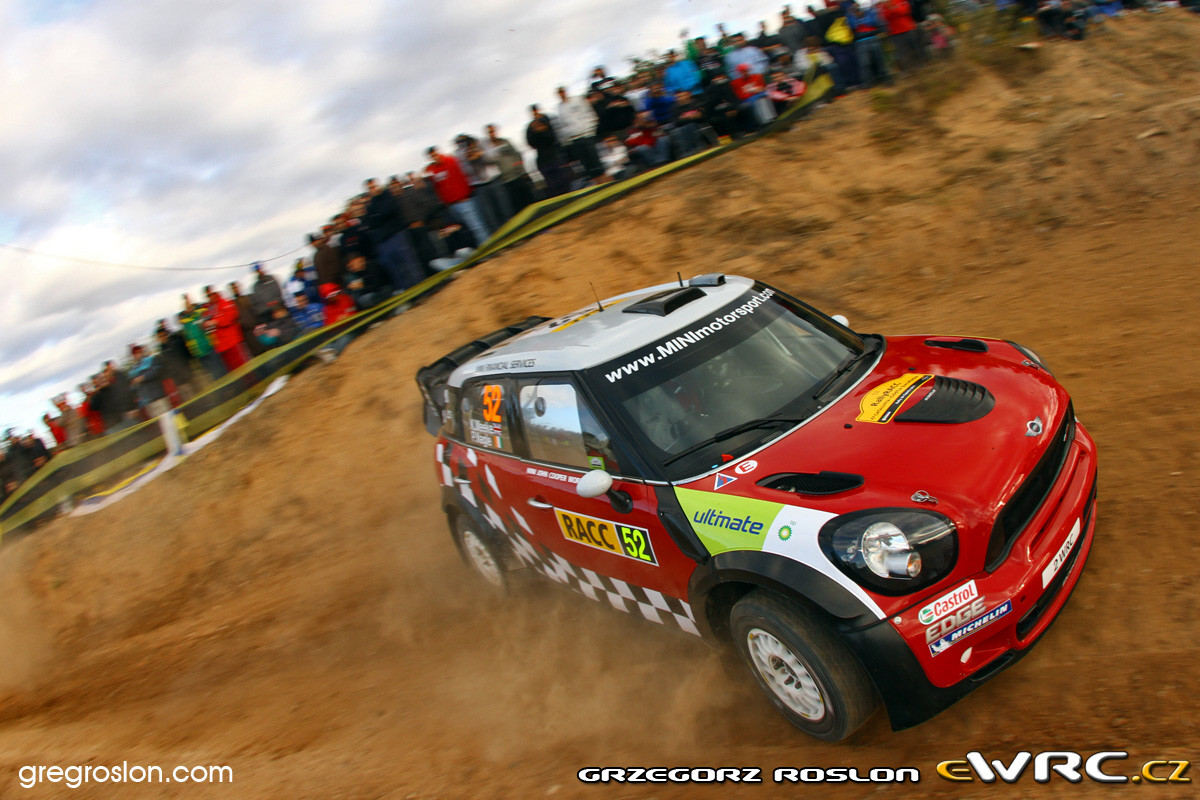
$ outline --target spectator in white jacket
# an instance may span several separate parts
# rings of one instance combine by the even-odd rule
[[[558,123],[558,131],[567,151],[570,160],[578,164],[587,180],[592,181],[604,173],[597,151],[596,138],[597,116],[590,102],[584,96],[569,97],[565,87],[558,87],[560,102],[557,109]]]
[[[600,157],[604,166],[604,173],[603,180],[622,180],[633,175],[636,171],[630,162],[627,149],[616,135],[609,135],[599,146]]]

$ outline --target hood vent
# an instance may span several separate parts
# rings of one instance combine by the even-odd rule
[[[990,412],[995,404],[995,398],[984,386],[971,382],[936,375],[931,390],[920,401],[894,418],[897,422],[954,423],[963,423],[980,419]]]
[[[969,352],[984,353],[988,353],[988,347],[986,343],[977,339],[964,338],[956,340],[927,339],[923,342],[926,346],[939,348],[960,350]]]
[[[817,473],[780,473],[769,476],[758,481],[757,485],[776,490],[808,495],[831,495],[861,487],[865,482],[864,476],[855,474],[824,471]]]

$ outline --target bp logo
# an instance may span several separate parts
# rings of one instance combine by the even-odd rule
[[[778,535],[781,541],[786,541],[792,536],[793,532],[790,526],[785,525],[780,528]]]

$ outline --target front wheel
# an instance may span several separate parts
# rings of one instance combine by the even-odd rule
[[[462,556],[468,567],[498,592],[507,592],[508,583],[504,559],[499,548],[475,526],[473,522],[464,515],[459,515],[453,527],[454,534]]]
[[[816,738],[834,742],[844,740],[865,723],[877,706],[875,691],[869,676],[846,646],[816,615],[792,601],[762,589],[756,589],[735,604],[730,617],[735,646],[761,687],[781,713],[797,728]]]

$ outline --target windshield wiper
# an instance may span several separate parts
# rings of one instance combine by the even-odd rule
[[[877,343],[873,342],[864,348],[862,352],[857,354],[851,353],[842,360],[831,374],[821,381],[815,388],[811,395],[812,399],[817,400],[844,375],[848,372],[863,358],[876,349]]]
[[[808,417],[791,417],[772,416],[763,418],[749,420],[719,431],[712,436],[687,448],[663,461],[664,467],[684,457],[713,444],[749,430],[762,427],[775,427],[781,425],[794,425],[804,421]]]

